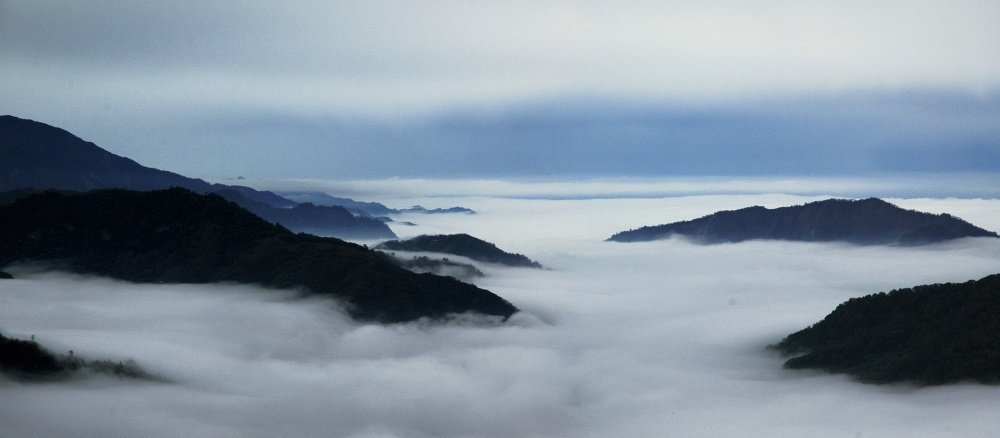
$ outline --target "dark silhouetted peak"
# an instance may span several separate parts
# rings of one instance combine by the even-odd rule
[[[378,249],[394,251],[432,252],[457,255],[484,262],[503,264],[507,266],[541,268],[540,264],[531,260],[524,255],[505,252],[493,244],[463,233],[464,234],[438,235],[422,235],[409,239],[384,242],[376,247]]]
[[[859,200],[832,199],[794,206],[769,209],[758,206],[729,211],[721,211],[698,219],[636,229],[615,234],[607,240],[623,242],[648,241],[678,236],[682,236],[703,243],[737,242],[756,239],[773,239],[803,241],[840,241],[866,245],[873,244],[924,244],[965,237],[999,237],[996,233],[982,229],[945,213],[939,215],[902,209],[877,197]]]
[[[357,218],[340,208],[326,209],[295,209],[296,202],[267,191],[259,191],[248,187],[210,184],[202,180],[143,166],[129,159],[111,153],[64,130],[42,123],[10,116],[0,116],[0,192],[18,189],[18,193],[31,193],[27,188],[81,191],[115,188],[144,191],[183,187],[199,193],[224,192],[226,197],[269,221],[280,223],[291,230],[347,238],[368,239],[395,238],[395,234],[383,222],[364,218]]]
[[[136,190],[164,189],[175,186],[188,188],[200,192],[208,191],[211,185],[206,182],[163,171],[142,166],[134,161],[111,153],[64,130],[42,123],[10,116],[0,116],[0,175],[0,191],[26,187],[47,188],[83,191],[104,188],[126,188]]]
[[[14,378],[36,379],[51,376],[65,371],[65,367],[57,357],[34,342],[9,338],[0,333],[0,372]]]
[[[399,212],[376,202],[366,202],[356,201],[352,199],[332,196],[326,193],[320,192],[300,191],[302,192],[281,192],[281,195],[289,199],[302,203],[310,203],[322,206],[338,206],[343,207],[355,214],[377,217]]]
[[[413,272],[420,273],[431,273],[453,277],[460,280],[467,281],[486,276],[483,272],[473,265],[450,260],[446,257],[438,259],[425,256],[414,256],[408,259],[401,257],[396,257],[397,262],[403,267]]]
[[[214,192],[270,222],[278,223],[297,232],[305,232],[318,235],[326,235],[349,239],[377,239],[392,238],[397,237],[384,222],[377,219],[365,216],[360,217],[356,216],[343,207],[337,206],[317,206],[310,203],[297,204],[290,208],[275,207],[267,203],[253,200],[246,197],[243,192],[227,188]]]
[[[393,322],[444,317],[451,314],[473,312],[506,318],[517,310],[513,305],[490,292],[451,278],[407,271],[383,253],[337,239],[298,234],[264,220],[216,194],[200,195],[182,188],[159,191],[100,190],[72,196],[50,192],[26,197],[0,207],[0,267],[16,262],[54,261],[66,269],[140,282],[199,283],[230,281],[279,288],[305,288],[310,293],[339,298],[353,317],[363,320]]]
[[[475,214],[475,211],[468,208],[462,207],[439,208],[429,209],[419,205],[415,205],[409,208],[400,210],[396,212],[407,213],[439,214],[446,213],[454,213]]]
[[[383,217],[390,214],[411,213],[438,214],[453,213],[476,214],[473,210],[463,207],[457,207],[428,209],[418,205],[404,209],[395,209],[376,202],[362,202],[347,198],[335,197],[325,193],[304,191],[306,192],[281,192],[282,196],[303,203],[307,202],[323,206],[341,206],[356,214],[377,217]]]
[[[918,286],[851,299],[841,304],[820,322],[788,336],[773,347],[795,357],[788,359],[785,366],[792,369],[813,368],[852,375],[863,381],[876,383],[905,382],[932,385],[969,381],[995,384],[1000,383],[1000,339],[996,328],[1000,326],[1000,273],[976,281]]]
[[[119,377],[153,380],[163,380],[144,371],[132,361],[120,362],[116,363],[108,360],[89,361],[74,355],[71,350],[68,355],[58,355],[53,353],[37,344],[33,339],[29,341],[9,338],[0,333],[0,372],[11,378],[24,381],[50,381],[69,378],[75,373],[83,371],[111,375]]]

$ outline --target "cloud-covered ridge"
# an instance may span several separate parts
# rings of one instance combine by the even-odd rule
[[[781,369],[782,359],[764,347],[820,319],[845,299],[900,287],[979,278],[996,270],[1000,247],[991,239],[973,239],[920,248],[857,247],[834,244],[763,242],[700,246],[674,240],[624,245],[600,241],[608,229],[626,228],[629,221],[718,210],[747,203],[773,206],[803,203],[802,197],[765,195],[622,200],[584,200],[442,199],[445,203],[468,205],[480,214],[422,216],[413,234],[462,229],[514,251],[534,254],[549,270],[493,268],[480,284],[515,302],[524,310],[503,326],[412,324],[386,326],[354,324],[327,301],[301,301],[286,293],[242,286],[138,285],[84,277],[13,272],[19,278],[3,283],[0,330],[22,338],[32,335],[56,350],[73,348],[80,354],[135,361],[150,372],[170,378],[174,384],[136,384],[105,378],[37,388],[0,381],[5,395],[0,404],[0,435],[199,436],[483,436],[723,436],[747,433],[771,436],[982,436],[1000,427],[991,410],[1000,399],[994,387],[964,385],[924,389],[862,385],[844,377]],[[900,202],[933,212],[943,207],[972,211],[997,208],[995,201],[955,200]],[[572,223],[586,211],[588,222]]]

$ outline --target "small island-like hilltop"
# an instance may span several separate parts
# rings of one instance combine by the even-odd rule
[[[792,357],[785,362],[785,367],[793,369],[814,368],[836,373],[845,373],[869,383],[908,382],[923,385],[938,385],[965,381],[995,384],[1000,383],[1000,273],[977,280],[960,283],[932,284],[878,293],[845,301],[821,321],[787,337],[772,347]]]
[[[498,248],[495,244],[479,239],[468,234],[437,235],[423,235],[404,240],[393,240],[379,244],[375,249],[395,251],[431,252],[456,255],[483,262],[500,264],[515,267],[542,268],[542,265],[521,254],[509,253]]]
[[[735,242],[759,239],[819,242],[845,242],[863,245],[920,245],[967,237],[1000,237],[994,232],[977,227],[959,218],[946,214],[934,214],[903,209],[877,198],[859,200],[831,199],[793,206],[770,209],[758,206],[729,211],[722,211],[697,219],[654,226],[647,226],[615,234],[607,240],[619,242],[653,241],[678,236],[705,244]]]

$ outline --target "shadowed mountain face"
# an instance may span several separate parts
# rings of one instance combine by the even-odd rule
[[[698,219],[636,229],[615,234],[607,240],[622,242],[650,241],[677,236],[682,236],[704,243],[737,242],[756,239],[790,240],[819,242],[826,241],[839,241],[865,245],[890,244],[919,245],[966,237],[1000,237],[996,233],[982,229],[960,219],[946,214],[937,215],[903,209],[879,199],[871,198],[862,200],[831,199],[802,205],[772,209],[757,206],[731,211],[722,211]]]
[[[288,208],[278,208],[268,204],[248,198],[243,192],[230,188],[221,188],[213,192],[270,222],[279,224],[297,232],[304,232],[319,235],[327,235],[345,239],[371,239],[396,237],[384,222],[368,216],[356,216],[342,206],[319,206],[309,203],[301,203]]]
[[[507,318],[517,310],[512,304],[490,292],[451,278],[408,272],[384,254],[337,239],[295,234],[280,226],[269,223],[217,195],[199,195],[185,189],[178,188],[160,191],[140,192],[121,190],[102,190],[74,196],[50,192],[26,197],[0,208],[0,267],[16,262],[50,261],[65,269],[138,282],[201,283],[229,281],[279,288],[305,287],[309,293],[338,298],[353,317],[364,321],[401,322],[427,317],[440,318],[450,314],[471,312]]]
[[[392,238],[396,236],[384,223],[371,218],[355,216],[341,206],[332,206],[295,208],[298,203],[266,191],[258,191],[248,187],[211,184],[201,180],[143,166],[132,160],[111,153],[64,130],[41,123],[9,116],[0,117],[0,191],[28,188],[80,191],[115,188],[143,191],[182,187],[200,193],[225,192],[225,197],[269,221],[279,223],[292,230],[349,238]]]
[[[43,349],[33,342],[7,338],[0,332],[0,372],[10,375],[20,375],[35,376],[53,374],[63,370],[56,356]]]
[[[852,299],[838,306],[831,314],[815,325],[790,335],[773,347],[789,354],[802,354],[788,360],[784,366],[794,369],[813,368],[852,375],[866,382],[883,383],[906,381],[922,384],[942,384],[963,381],[975,381],[995,384],[1000,382],[1000,273],[974,281],[920,286]]]
[[[212,184],[173,173],[142,166],[134,161],[111,153],[64,130],[41,123],[5,115],[0,117],[0,154],[4,159],[0,161],[0,191],[29,187],[84,191],[103,188],[126,188],[134,190],[151,190],[168,188],[174,186],[188,188],[197,192],[205,192],[211,189]]]
[[[466,234],[454,234],[452,235],[422,235],[406,240],[398,241],[389,241],[378,245],[376,249],[396,251],[432,252],[458,255],[482,262],[503,264],[508,266],[521,267],[542,268],[540,264],[521,254],[508,253],[500,249],[493,244]]]
[[[41,380],[49,381],[69,378],[75,372],[95,372],[122,377],[153,380],[163,380],[145,372],[132,361],[115,363],[107,360],[88,361],[72,355],[72,351],[68,356],[55,354],[34,342],[9,338],[0,333],[0,372],[10,378],[24,381]]]
[[[280,192],[285,198],[304,203],[310,203],[323,206],[342,206],[350,211],[358,214],[378,217],[392,214],[409,213],[438,214],[476,214],[473,210],[462,207],[456,207],[428,209],[418,205],[403,209],[390,208],[380,203],[374,202],[361,202],[346,198],[334,197],[322,192],[310,192]]]

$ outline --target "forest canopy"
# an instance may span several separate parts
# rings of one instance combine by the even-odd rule
[[[1000,274],[994,274],[975,281],[926,285],[878,293],[845,301],[820,322],[789,336],[772,347],[793,356],[785,362],[785,367],[792,369],[814,368],[836,373],[845,373],[869,383],[910,382],[925,385],[936,385],[968,381],[995,384],[1000,383]]]

